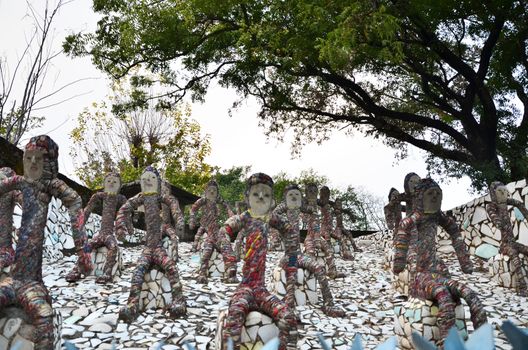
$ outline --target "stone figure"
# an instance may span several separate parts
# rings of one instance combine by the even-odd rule
[[[86,245],[86,237],[83,226],[82,201],[79,195],[58,178],[58,146],[48,135],[42,135],[31,138],[25,148],[23,157],[24,177],[15,175],[5,179],[0,183],[0,195],[17,190],[21,192],[23,197],[22,216],[15,256],[11,271],[11,276],[0,282],[0,309],[13,304],[21,307],[31,320],[36,329],[35,340],[35,349],[43,350],[52,349],[55,339],[53,321],[52,300],[42,280],[43,245],[45,238],[44,230],[46,225],[49,204],[52,196],[60,199],[62,203],[69,211],[72,233],[78,256],[77,264],[81,273],[88,274],[92,269],[91,258]]]
[[[14,232],[13,220],[14,210],[17,203],[22,207],[22,192],[17,190],[6,193],[0,197],[0,270],[11,265],[14,261],[15,256],[15,252],[13,248],[13,230]],[[4,167],[0,169],[0,182],[17,174],[11,169],[12,168]]]
[[[333,250],[330,246],[330,233],[332,230],[332,225],[331,206],[329,200],[330,191],[322,190],[323,198],[318,202],[317,197],[318,191],[316,185],[312,183],[306,185],[305,191],[306,207],[306,211],[303,211],[303,220],[305,221],[307,229],[307,235],[304,243],[305,249],[305,253],[316,258],[319,251],[324,252],[327,268],[328,266],[327,275],[331,278],[341,278],[345,275],[337,272],[333,255]],[[322,220],[319,215],[319,209],[321,210]]]
[[[314,274],[321,287],[321,291],[324,305],[322,310],[328,315],[334,317],[342,317],[345,315],[344,311],[334,306],[334,302],[326,276],[324,267],[319,264],[311,257],[301,252],[299,224],[302,202],[302,194],[300,189],[297,184],[287,185],[284,191],[284,201],[275,208],[273,213],[287,218],[293,229],[292,234],[283,236],[284,246],[291,250],[285,252],[279,263],[286,273],[287,283],[285,301],[293,311],[295,308],[295,289],[297,281],[297,273],[296,269],[288,269],[289,257],[296,254],[297,258],[297,267],[307,270]]]
[[[229,337],[233,340],[235,350],[240,349],[241,337],[241,331],[247,315],[250,311],[261,311],[270,317],[276,322],[279,329],[280,349],[297,349],[297,331],[296,318],[292,310],[276,296],[271,294],[265,286],[266,257],[270,227],[275,227],[284,235],[290,237],[295,234],[292,225],[285,219],[271,212],[273,204],[273,180],[268,175],[261,173],[255,173],[248,178],[245,194],[249,208],[246,212],[230,217],[220,231],[221,235],[229,234],[231,237],[242,229],[245,233],[246,246],[243,258],[242,279],[230,301],[223,336],[225,347]],[[288,268],[295,272],[297,268],[297,254],[290,254],[288,258]],[[292,247],[286,247],[287,251],[293,251]]]
[[[95,251],[101,247],[106,247],[108,251],[104,268],[103,274],[96,279],[96,283],[106,283],[112,281],[112,268],[116,263],[118,251],[118,244],[114,232],[114,222],[116,217],[117,211],[127,200],[125,196],[119,193],[121,186],[121,179],[119,173],[107,173],[104,179],[104,190],[96,193],[91,197],[84,210],[84,221],[86,222],[97,204],[102,202],[103,206],[102,210],[100,231],[87,243],[90,251]],[[75,267],[66,277],[66,281],[73,282],[79,280],[81,276],[79,268]]]
[[[351,251],[351,247],[356,252],[360,252],[362,251],[356,244],[352,235],[352,232],[344,227],[343,218],[343,213],[345,213],[342,204],[342,199],[336,198],[333,206],[334,210],[335,222],[336,220],[335,227],[332,237],[338,241],[340,244],[341,253],[344,260],[353,260],[354,257]],[[352,215],[348,212],[349,216]]]
[[[391,188],[389,192],[388,198],[389,202],[384,208],[384,213],[387,226],[389,230],[394,231],[398,229],[400,222],[402,218],[402,214],[401,195],[397,189]]]
[[[416,173],[412,172],[406,175],[404,181],[404,193],[400,195],[400,199],[399,202],[405,202],[406,217],[409,217],[413,213],[413,209],[414,192],[415,188],[421,179]],[[395,226],[396,230],[398,228]]]
[[[196,201],[192,206],[190,212],[190,228],[194,229],[196,225],[196,212],[201,208],[202,214],[199,225],[205,229],[205,238],[202,247],[202,253],[201,264],[197,281],[199,283],[207,283],[209,262],[214,248],[222,255],[229,282],[236,283],[236,258],[232,248],[231,243],[225,235],[219,234],[219,226],[218,222],[219,212],[219,206],[223,206],[227,211],[229,216],[233,216],[233,212],[226,202],[221,199],[216,181],[212,180],[206,186],[205,196]]]
[[[416,188],[413,214],[401,221],[395,240],[394,263],[393,267],[394,273],[400,273],[404,268],[407,262],[406,256],[411,238],[414,234],[417,238],[415,247],[416,253],[416,273],[414,279],[410,280],[411,285],[410,292],[411,296],[433,301],[438,303],[439,311],[437,316],[441,339],[445,339],[449,330],[455,322],[455,307],[460,298],[464,299],[470,308],[471,318],[475,329],[487,321],[486,313],[475,292],[463,284],[450,278],[446,269],[436,255],[436,245],[437,225],[442,226],[451,237],[455,251],[463,272],[472,273],[473,267],[458,226],[453,219],[441,212],[442,191],[436,182],[431,179],[427,178],[420,181]]]
[[[501,231],[501,239],[499,251],[501,254],[509,256],[513,267],[512,272],[517,278],[517,284],[518,294],[522,296],[528,296],[528,290],[522,268],[522,263],[519,254],[522,254],[528,258],[528,247],[514,240],[512,224],[510,220],[510,215],[508,211],[508,205],[515,207],[522,213],[525,219],[528,219],[528,211],[522,202],[509,197],[509,193],[505,185],[500,182],[494,182],[490,184],[490,191],[491,203],[487,204],[486,209],[489,216],[494,225]]]
[[[130,235],[133,231],[131,217],[134,210],[143,205],[145,209],[145,221],[146,225],[145,248],[140,257],[132,278],[131,287],[127,305],[120,310],[119,318],[128,323],[132,322],[138,315],[141,290],[145,274],[155,267],[162,270],[171,284],[172,290],[172,302],[168,310],[171,317],[178,317],[186,314],[186,303],[182,292],[182,288],[176,263],[168,255],[162,244],[161,221],[160,210],[162,202],[169,207],[173,218],[179,227],[183,227],[184,219],[177,200],[172,196],[160,194],[161,179],[155,167],[147,166],[141,176],[141,193],[131,198],[119,209],[116,220],[116,235],[121,240],[127,231]]]

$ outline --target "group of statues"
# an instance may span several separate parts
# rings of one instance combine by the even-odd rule
[[[409,284],[409,295],[420,299],[432,301],[438,305],[438,324],[441,339],[445,339],[449,330],[455,323],[455,307],[461,298],[465,300],[470,309],[471,319],[475,329],[487,321],[486,312],[476,293],[468,286],[452,278],[447,266],[436,253],[437,226],[441,226],[450,236],[455,253],[463,272],[469,274],[473,273],[473,266],[458,225],[454,219],[441,211],[442,191],[438,184],[430,178],[421,179],[416,173],[410,173],[404,179],[404,194],[392,188],[389,193],[389,202],[385,207],[385,215],[388,228],[394,232],[393,241],[394,256],[393,263],[393,272],[397,274],[408,268],[410,273]],[[508,205],[518,208],[527,219],[528,211],[522,203],[511,198],[505,185],[499,182],[493,182],[490,186],[491,202],[485,207],[492,222],[501,232],[500,252],[510,257],[513,267],[513,272],[518,278],[518,293],[525,297],[528,292],[522,270],[522,264],[519,257],[520,252],[528,257],[528,248],[514,240]],[[402,212],[406,212],[406,217],[402,219]]]
[[[186,303],[176,263],[178,238],[184,231],[184,216],[176,198],[162,190],[163,181],[156,169],[150,166],[145,168],[140,178],[141,192],[129,199],[120,194],[121,180],[119,173],[107,173],[104,179],[104,190],[93,195],[84,209],[79,195],[58,178],[58,146],[50,137],[44,135],[31,138],[25,148],[23,158],[24,176],[17,175],[9,168],[0,168],[0,268],[9,269],[9,275],[0,281],[0,310],[9,305],[15,305],[22,308],[36,328],[35,349],[51,349],[54,339],[51,298],[42,280],[42,262],[48,206],[52,197],[59,199],[69,212],[73,237],[78,258],[74,267],[66,276],[66,281],[75,282],[89,275],[93,269],[91,253],[102,247],[108,249],[102,275],[96,278],[96,283],[109,283],[113,280],[112,271],[118,256],[118,241],[133,233],[133,214],[141,205],[144,209],[146,230],[143,250],[133,272],[128,302],[119,312],[119,319],[129,323],[135,320],[140,312],[140,296],[145,274],[153,268],[160,269],[171,283],[172,301],[167,308],[171,317],[179,317],[186,314]],[[321,287],[324,313],[333,317],[343,317],[345,312],[334,304],[328,280],[344,276],[335,267],[331,237],[341,242],[343,258],[353,260],[352,249],[357,249],[350,233],[343,227],[343,213],[351,214],[342,208],[340,201],[331,202],[329,187],[322,187],[319,194],[316,185],[307,185],[304,199],[300,186],[293,184],[285,188],[283,202],[276,206],[273,196],[273,180],[267,174],[257,173],[248,178],[245,194],[246,209],[238,202],[236,213],[221,199],[217,183],[211,180],[207,185],[204,196],[194,203],[190,211],[190,228],[195,230],[197,212],[201,211],[198,233],[193,249],[201,251],[202,259],[197,278],[197,283],[208,283],[208,267],[214,248],[221,254],[225,264],[227,283],[240,283],[230,302],[223,335],[225,345],[229,337],[233,340],[236,348],[240,346],[242,326],[249,311],[259,310],[274,319],[280,331],[280,349],[296,349],[297,319],[295,312],[295,293],[298,267],[307,270],[315,275]],[[269,292],[265,286],[266,256],[272,228],[276,230],[284,246],[284,256],[277,262],[287,274],[287,293],[283,300]],[[91,213],[102,203],[100,230],[91,239],[87,238],[84,226]],[[13,251],[13,214],[16,202],[22,207],[22,220],[16,235],[16,249]],[[176,247],[176,257],[170,258],[162,242],[162,236],[168,236]],[[307,241],[305,251],[301,252],[300,227],[302,219],[307,227]],[[243,249],[239,255],[234,252],[230,240],[236,237],[242,242]],[[222,224],[219,219],[220,207],[224,207],[229,218]],[[242,281],[237,280],[237,263],[242,259]],[[324,255],[327,267],[315,261],[320,253]]]

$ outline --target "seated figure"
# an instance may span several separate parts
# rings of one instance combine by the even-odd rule
[[[407,261],[406,257],[411,236],[416,235],[416,268],[414,279],[410,281],[410,292],[411,296],[438,303],[438,322],[440,333],[440,344],[445,338],[449,330],[455,323],[455,309],[456,303],[460,298],[464,299],[470,308],[471,318],[475,329],[487,321],[486,313],[475,292],[465,285],[451,278],[443,265],[439,261],[436,254],[436,243],[437,227],[440,223],[452,238],[454,248],[462,269],[466,273],[471,273],[473,268],[458,226],[451,217],[447,216],[441,212],[442,191],[436,182],[428,178],[420,181],[415,190],[414,210],[412,214],[401,222],[395,238],[395,248],[393,269],[395,274],[403,271]]]
[[[43,249],[45,237],[44,232],[47,220],[48,208],[52,197],[60,199],[62,203],[69,211],[72,233],[78,257],[77,263],[79,271],[88,275],[92,269],[91,259],[86,243],[86,236],[84,232],[81,197],[63,181],[58,178],[58,146],[48,135],[42,135],[31,138],[25,148],[23,157],[24,177],[15,175],[5,179],[0,183],[0,196],[6,193],[17,190],[21,192],[23,196],[22,218],[14,260],[11,271],[11,276],[0,282],[0,311],[4,310],[7,306],[14,305],[23,309],[35,327],[34,350],[47,350],[52,349],[56,343],[56,335],[51,297],[42,280],[42,271]]]
[[[116,220],[116,235],[121,240],[126,232],[133,233],[131,215],[142,204],[145,209],[145,219],[147,230],[145,238],[145,248],[140,257],[133,275],[131,287],[127,305],[120,310],[119,318],[129,324],[136,319],[140,311],[139,304],[142,286],[146,273],[155,268],[164,272],[172,287],[172,304],[167,308],[171,317],[178,317],[186,314],[186,303],[183,294],[177,266],[174,260],[169,257],[163,245],[161,227],[161,202],[169,207],[174,220],[182,228],[184,223],[178,201],[172,196],[160,194],[161,180],[155,167],[147,166],[141,176],[141,193],[130,199],[119,209]]]
[[[516,241],[513,234],[513,228],[510,219],[510,215],[508,211],[508,205],[514,206],[522,213],[525,219],[528,219],[528,211],[522,202],[509,197],[509,192],[502,182],[493,182],[490,186],[490,191],[491,203],[487,204],[486,209],[492,222],[501,232],[501,239],[499,253],[510,257],[512,266],[512,273],[516,280],[518,294],[522,296],[528,296],[528,290],[525,278],[528,277],[523,274],[522,262],[519,255],[522,254],[528,258],[528,247]]]
[[[293,235],[294,228],[283,218],[271,212],[273,204],[273,180],[267,174],[257,173],[250,176],[248,180],[245,194],[249,207],[248,211],[241,214],[230,217],[220,231],[221,235],[229,234],[231,237],[241,230],[245,230],[246,238],[245,251],[243,255],[244,264],[242,270],[242,280],[231,299],[222,336],[225,350],[230,337],[233,341],[235,350],[240,349],[242,330],[246,317],[250,311],[259,311],[271,317],[276,323],[279,329],[280,349],[297,349],[297,324],[295,315],[288,305],[267,290],[265,286],[265,279],[266,257],[270,227],[276,227],[282,234]],[[290,254],[288,258],[288,269],[297,270],[297,254]],[[288,246],[286,251],[293,251]]]

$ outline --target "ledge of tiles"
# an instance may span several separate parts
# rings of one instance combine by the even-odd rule
[[[516,288],[517,284],[517,276],[512,273],[512,266],[510,257],[502,254],[498,254],[490,259],[489,268],[492,279],[496,281],[499,285],[508,288]],[[528,260],[523,254],[519,254],[522,263],[523,273],[524,276],[527,276],[527,272]],[[525,277],[526,282],[528,283],[528,277]]]
[[[296,305],[299,306],[308,304],[317,305],[318,303],[317,284],[317,280],[315,276],[307,270],[299,268],[297,271],[297,284],[295,292]],[[269,289],[272,294],[276,294],[281,298],[286,295],[286,275],[284,270],[280,266],[276,266],[272,275],[272,284]]]

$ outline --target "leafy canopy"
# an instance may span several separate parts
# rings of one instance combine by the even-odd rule
[[[528,49],[528,4],[523,1],[498,0],[487,2],[468,0],[344,1],[301,0],[297,1],[262,0],[159,0],[94,0],[94,10],[102,15],[95,33],[81,33],[67,37],[63,48],[73,56],[91,55],[95,65],[115,78],[125,76],[138,66],[155,73],[158,79],[138,74],[134,77],[135,98],[131,104],[146,104],[150,96],[145,91],[153,84],[162,83],[171,89],[157,97],[160,105],[168,106],[177,103],[188,94],[199,100],[204,98],[209,83],[216,78],[223,86],[236,88],[242,99],[254,95],[261,104],[260,115],[268,133],[280,138],[288,127],[296,132],[295,146],[302,146],[305,142],[325,140],[335,128],[348,128],[350,133],[358,131],[382,140],[396,149],[400,157],[406,156],[408,144],[426,151],[426,161],[431,173],[459,177],[469,174],[476,190],[495,179],[506,181],[525,177],[528,169],[526,146],[528,139]]]

